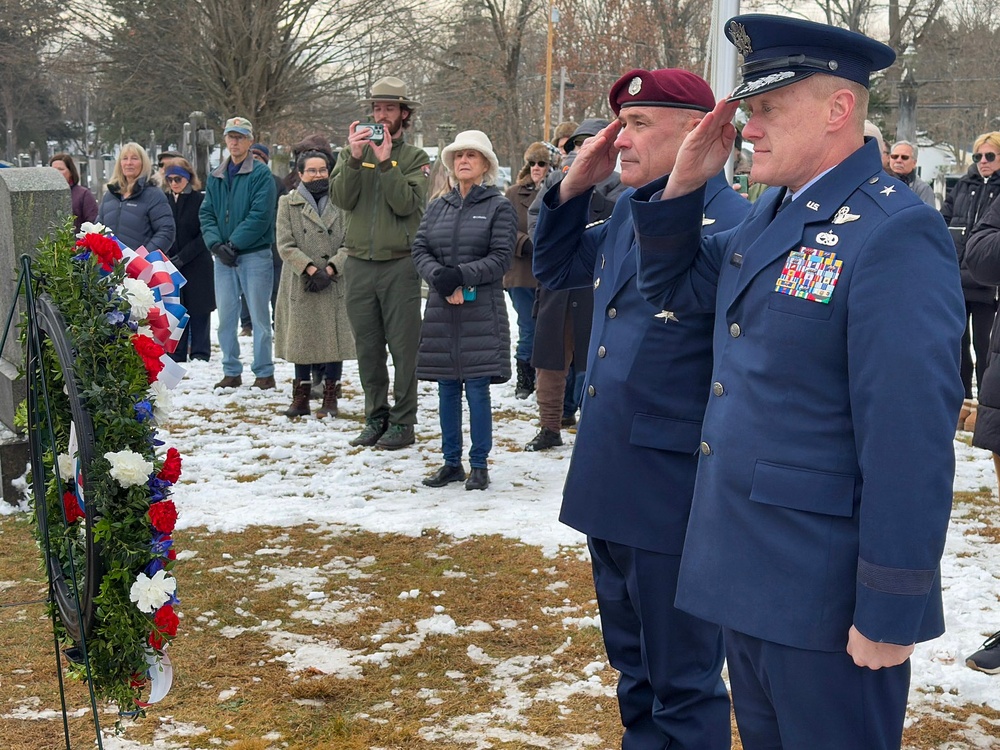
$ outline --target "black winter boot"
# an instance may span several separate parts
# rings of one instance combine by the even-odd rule
[[[316,412],[317,418],[322,418],[328,416],[336,418],[339,412],[338,407],[338,398],[341,394],[341,385],[339,381],[334,381],[326,380],[323,391],[323,401],[322,405]]]
[[[291,406],[283,413],[290,418],[304,416],[310,415],[310,407],[309,403],[311,383],[307,380],[293,380],[293,396]]]
[[[534,369],[529,362],[515,358],[516,372],[516,376],[515,397],[519,399],[526,399],[535,389],[535,373]]]

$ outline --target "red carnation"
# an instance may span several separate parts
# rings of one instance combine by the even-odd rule
[[[172,606],[168,604],[160,608],[156,613],[154,617],[155,630],[149,635],[149,642],[152,647],[156,649],[163,649],[163,636],[168,636],[172,637],[176,635],[179,623],[179,619],[175,613]]]
[[[179,453],[174,447],[168,449],[162,468],[158,474],[159,478],[169,482],[174,485],[179,478],[181,473],[181,458]]]
[[[177,512],[173,501],[167,500],[151,504],[148,514],[153,527],[159,532],[168,534],[172,532],[175,526],[177,518]]]
[[[65,512],[66,520],[68,524],[72,524],[86,516],[80,506],[75,493],[66,490],[63,496],[63,501]]]
[[[168,560],[172,561],[176,560],[176,551],[172,548],[171,548],[167,551],[166,556]]]
[[[77,241],[76,246],[90,249],[97,256],[100,261],[102,269],[109,272],[113,270],[114,263],[122,258],[122,252],[117,242],[103,235],[95,233],[88,233],[82,239]]]
[[[154,382],[164,366],[160,359],[164,352],[163,347],[152,338],[143,334],[133,334],[131,338],[134,347],[142,360],[148,375],[149,383]]]

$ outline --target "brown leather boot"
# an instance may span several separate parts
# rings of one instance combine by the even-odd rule
[[[311,383],[311,380],[293,380],[293,396],[291,406],[283,413],[290,418],[310,415],[310,407],[309,403]]]
[[[338,398],[341,394],[341,385],[339,381],[334,381],[326,380],[324,385],[322,406],[316,412],[317,419],[329,416],[334,418],[338,416]]]

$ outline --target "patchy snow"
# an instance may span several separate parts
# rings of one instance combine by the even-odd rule
[[[213,363],[189,362],[189,375],[174,392],[174,414],[162,437],[182,452],[184,474],[174,493],[181,528],[205,527],[212,531],[236,533],[250,525],[285,527],[316,523],[323,531],[353,529],[414,536],[433,529],[459,538],[496,533],[540,548],[549,555],[565,547],[585,559],[584,537],[558,522],[562,486],[574,438],[565,432],[566,445],[540,454],[519,450],[538,430],[535,401],[514,399],[512,382],[492,387],[495,441],[490,466],[491,486],[484,492],[466,492],[459,483],[433,490],[420,483],[441,464],[435,383],[421,383],[416,446],[393,452],[349,447],[348,443],[362,427],[363,399],[354,362],[345,363],[345,383],[339,418],[289,420],[281,414],[290,399],[291,364],[277,362],[278,391],[213,391],[211,386],[221,375],[217,349]],[[1000,548],[976,533],[977,523],[958,512],[953,519],[942,566],[948,632],[941,638],[917,647],[912,664],[911,706],[915,713],[945,706],[983,705],[1000,711],[1000,678],[971,671],[963,661],[989,634],[1000,628]],[[598,738],[580,734],[561,743],[504,728],[534,701],[603,692],[598,673],[609,666],[595,661],[579,676],[559,675],[543,690],[521,688],[521,683],[549,666],[553,655],[526,655],[500,661],[476,646],[468,646],[469,659],[492,668],[494,687],[503,697],[489,714],[464,716],[426,726],[423,736],[484,747],[490,739],[532,747],[589,747],[599,745]],[[394,658],[420,649],[426,637],[519,627],[511,620],[457,622],[439,605],[433,616],[415,623],[411,633],[403,623],[387,623],[369,637],[371,652],[348,651],[337,644],[283,631],[281,620],[236,609],[246,620],[245,626],[217,628],[220,636],[231,639],[248,630],[268,633],[276,658],[294,672],[314,670],[344,679],[360,679],[364,663],[389,666]],[[256,552],[267,561],[257,589],[291,586],[290,617],[318,623],[353,621],[362,602],[348,582],[364,577],[373,560],[336,558],[316,568],[282,566],[291,549],[280,536]],[[957,441],[956,491],[997,490],[991,455]],[[186,747],[186,739],[206,730],[161,717],[156,740],[151,747],[108,736],[103,743],[110,750]],[[599,618],[580,617],[578,608],[568,601],[564,607],[546,608],[546,615],[560,619],[569,634],[583,627],[600,627]],[[6,707],[5,717],[47,719],[50,712],[27,701]],[[246,563],[221,554],[227,575],[244,576]],[[400,590],[399,599],[441,597],[441,591]],[[219,627],[212,611],[193,616],[191,626]],[[0,513],[26,512],[24,502],[16,509],[0,501]],[[987,746],[972,731],[968,747]],[[466,577],[462,570],[449,569],[442,577]],[[221,691],[219,701],[231,699],[235,687]],[[241,412],[254,415],[254,423],[237,421]],[[179,560],[190,559],[194,553],[181,550]],[[448,676],[461,681],[463,674],[453,670]],[[242,338],[242,348],[248,353],[250,340]],[[548,587],[554,592],[565,584],[555,582]]]

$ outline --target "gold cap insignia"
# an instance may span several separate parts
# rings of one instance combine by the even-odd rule
[[[733,42],[739,52],[745,57],[753,52],[751,40],[745,28],[742,24],[732,21],[730,24],[730,34]]]
[[[630,81],[627,91],[629,95],[633,96],[637,95],[640,91],[642,86],[642,81],[641,77],[637,76]]]

